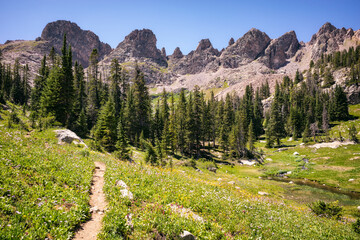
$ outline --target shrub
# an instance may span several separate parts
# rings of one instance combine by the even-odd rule
[[[336,201],[331,203],[327,203],[323,201],[319,200],[320,201],[313,202],[313,203],[308,205],[309,207],[316,215],[325,217],[330,218],[340,219],[342,215],[342,210],[344,209],[340,206],[338,206],[338,202]]]
[[[357,221],[353,223],[352,228],[353,226],[353,230],[357,233],[360,234],[360,218],[358,219],[357,220]]]

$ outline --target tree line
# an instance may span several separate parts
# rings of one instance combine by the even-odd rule
[[[349,119],[347,98],[342,88],[338,85],[332,90],[322,88],[317,80],[310,74],[305,79],[301,73],[297,72],[293,80],[286,75],[281,82],[276,84],[270,109],[264,109],[262,100],[270,97],[270,88],[268,82],[263,83],[260,88],[254,89],[251,85],[247,86],[243,97],[233,94],[228,94],[222,99],[215,97],[213,91],[208,98],[197,86],[193,91],[181,90],[178,94],[164,92],[154,100],[150,95],[143,74],[136,63],[133,76],[119,64],[117,59],[112,60],[110,68],[110,76],[104,80],[98,70],[98,52],[94,48],[89,59],[89,66],[86,73],[78,61],[73,64],[71,46],[67,45],[66,34],[60,56],[56,54],[54,48],[43,59],[32,89],[30,90],[28,78],[28,66],[21,67],[17,60],[12,68],[8,65],[0,65],[1,101],[8,100],[30,109],[30,118],[35,126],[42,128],[48,122],[70,128],[82,137],[89,136],[93,138],[94,147],[115,153],[120,159],[129,159],[129,145],[135,146],[146,150],[146,160],[154,164],[170,155],[181,155],[199,158],[208,155],[207,149],[216,148],[222,151],[224,158],[250,158],[258,156],[253,143],[265,134],[267,147],[280,146],[282,138],[291,136],[295,139],[302,138],[307,142],[311,136],[316,142],[316,137],[320,134],[326,135],[329,128],[329,121]]]

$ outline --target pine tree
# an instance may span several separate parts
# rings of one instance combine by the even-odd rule
[[[275,93],[274,100],[272,104],[271,109],[269,124],[267,128],[267,133],[268,141],[267,146],[271,146],[272,142],[276,141],[276,142],[278,146],[282,145],[280,140],[285,134],[284,122],[283,120],[281,108],[282,108],[280,101],[280,88],[278,84],[276,84],[276,88]]]
[[[100,93],[98,79],[98,53],[97,49],[93,49],[89,59],[88,78],[88,88],[87,93],[88,91],[87,97],[88,95],[87,101],[86,112],[88,116],[89,124],[89,128],[91,128],[95,125],[98,113],[100,106]]]
[[[248,148],[252,153],[254,149],[254,143],[256,139],[255,137],[253,125],[253,123],[251,120],[249,127],[248,134],[248,138],[247,143],[248,141]]]
[[[349,118],[348,105],[347,98],[345,93],[343,89],[338,85],[337,84],[335,88],[333,94],[331,104],[332,102],[331,114],[330,112],[331,120],[337,121],[335,120],[346,120]]]
[[[111,76],[110,77],[111,81],[110,86],[110,92],[109,96],[115,104],[116,116],[119,116],[120,112],[121,102],[121,92],[120,88],[121,76],[121,67],[117,59],[115,58],[114,58],[111,63],[111,67],[110,72]]]
[[[124,110],[124,119],[125,131],[129,139],[130,143],[135,144],[137,134],[136,127],[136,118],[137,118],[135,114],[135,104],[134,99],[133,88],[128,89],[127,98],[126,104]]]
[[[88,132],[87,119],[84,108],[82,108],[77,120],[76,119],[75,125],[75,129],[74,129],[77,134],[81,137],[85,137],[86,136]]]
[[[23,104],[24,102],[24,91],[22,81],[21,82],[20,67],[19,60],[17,59],[16,58],[13,70],[13,79],[12,86],[10,94],[11,100],[16,104]]]
[[[23,103],[26,107],[27,106],[29,99],[31,95],[31,90],[29,76],[29,68],[27,63],[23,68],[23,78],[22,83],[23,87],[22,87],[24,92],[23,94],[24,98]]]
[[[172,154],[174,154],[176,150],[177,141],[176,136],[177,136],[176,127],[176,123],[175,104],[174,95],[172,92],[170,100],[171,102],[170,110],[169,127],[169,143],[171,150]]]
[[[125,125],[123,122],[123,120],[121,116],[120,118],[117,129],[117,141],[116,145],[117,153],[118,158],[122,160],[126,160],[130,159],[129,152],[129,148],[128,141],[125,130]]]
[[[115,115],[115,105],[112,101],[112,99],[109,99],[107,103],[103,106],[99,114],[98,120],[96,125],[95,128],[94,136],[97,141],[104,147],[106,151],[114,151],[117,138],[117,123]]]
[[[177,136],[177,144],[181,154],[184,154],[186,145],[186,132],[187,126],[186,126],[187,106],[187,102],[185,96],[185,92],[183,88],[180,93],[180,99],[177,108],[176,122],[178,123],[176,124],[177,130],[176,128]]]
[[[53,115],[58,122],[61,118],[63,120],[64,106],[61,101],[62,94],[60,81],[64,78],[64,74],[61,68],[55,65],[50,71],[49,76],[46,80],[46,83],[43,91],[41,95],[40,105],[42,116],[45,117],[49,115]]]
[[[62,93],[60,100],[62,105],[64,105],[63,110],[64,110],[63,115],[59,120],[63,125],[69,126],[71,125],[70,118],[72,114],[73,110],[74,90],[74,80],[72,68],[72,52],[71,47],[70,45],[67,49],[66,34],[64,34],[63,45],[61,52],[62,50],[62,64],[63,78],[60,82],[60,86]]]
[[[46,82],[49,75],[49,69],[46,64],[46,56],[45,54],[41,62],[41,66],[38,72],[38,76],[34,79],[34,86],[31,93],[31,109],[36,116],[40,108],[40,100],[42,95],[45,88]]]
[[[135,71],[135,75],[133,87],[134,91],[134,102],[135,112],[133,113],[136,117],[135,122],[135,127],[134,131],[139,135],[143,130],[145,136],[143,137],[148,138],[150,134],[150,115],[151,117],[150,99],[148,89],[145,84],[144,76],[137,65],[136,64]]]

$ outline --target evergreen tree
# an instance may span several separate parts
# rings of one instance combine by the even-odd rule
[[[134,102],[135,112],[133,113],[136,117],[135,122],[135,128],[134,130],[139,136],[142,130],[144,133],[144,137],[148,139],[150,132],[150,115],[151,117],[150,99],[148,89],[145,84],[144,76],[137,65],[136,64],[135,71],[135,75],[133,87],[134,91]]]
[[[248,134],[248,138],[247,143],[248,141],[248,148],[252,153],[254,149],[254,143],[256,139],[255,137],[253,125],[253,123],[251,120],[249,127]]]
[[[120,118],[117,129],[117,141],[116,145],[117,151],[117,156],[122,160],[126,160],[130,159],[129,152],[129,148],[128,141],[125,130],[125,125],[123,122],[122,117],[120,117]]]
[[[343,89],[338,85],[336,85],[332,98],[331,103],[331,110],[330,117],[331,115],[331,120],[335,121],[338,120],[346,120],[349,118],[348,105],[347,98],[345,93]]]
[[[124,110],[124,118],[125,132],[126,132],[130,142],[134,145],[137,138],[136,123],[136,118],[137,118],[135,114],[135,104],[134,99],[133,88],[128,89],[127,98],[126,104]]]
[[[297,84],[303,80],[303,76],[301,72],[298,71],[300,70],[297,70],[295,75],[294,82],[296,84]]]
[[[171,94],[171,104],[170,109],[169,128],[169,143],[171,150],[172,154],[174,154],[176,150],[177,142],[177,138],[176,140],[177,135],[176,128],[176,122],[175,105],[174,94]]]
[[[40,104],[41,111],[43,116],[53,115],[58,122],[63,118],[64,110],[64,106],[61,101],[62,96],[61,85],[60,81],[64,78],[64,74],[61,68],[55,65],[50,71],[49,76],[46,80],[46,83],[43,91],[41,95]]]
[[[66,34],[64,34],[63,45],[61,52],[62,50],[62,64],[63,78],[60,82],[60,86],[62,93],[60,100],[62,105],[64,105],[63,110],[64,110],[63,114],[64,115],[60,117],[59,121],[64,125],[69,126],[71,125],[70,120],[73,111],[74,89],[74,80],[72,68],[72,52],[71,47],[70,45],[67,49]]]
[[[49,75],[49,69],[46,64],[46,56],[45,54],[41,62],[41,66],[38,72],[39,73],[34,80],[34,86],[31,92],[31,109],[35,115],[36,115],[40,108],[40,100],[42,95],[45,88],[46,82]]]
[[[10,95],[12,101],[16,104],[23,104],[24,102],[24,91],[22,81],[21,82],[20,67],[19,60],[17,59],[16,58],[13,70],[13,80]]]
[[[115,58],[114,58],[111,63],[111,67],[110,72],[111,76],[110,77],[111,81],[110,88],[110,97],[114,103],[115,105],[115,110],[116,116],[119,116],[120,112],[121,102],[121,92],[120,88],[121,76],[121,68],[119,63],[117,59]]]
[[[267,146],[273,146],[271,145],[275,140],[278,146],[282,145],[280,140],[285,134],[284,122],[283,120],[281,108],[282,108],[280,101],[280,88],[278,84],[276,84],[276,88],[275,93],[274,100],[272,104],[271,109],[269,124],[267,130],[267,135],[268,139]]]
[[[115,105],[112,101],[112,99],[109,99],[107,103],[103,106],[99,114],[98,120],[96,125],[95,128],[94,136],[97,141],[104,147],[106,151],[114,151],[117,138],[117,123],[115,115]]]
[[[24,94],[23,92],[24,99],[23,103],[25,106],[27,105],[31,94],[31,90],[29,76],[29,68],[27,63],[23,68],[23,78],[22,82],[23,88]]]
[[[89,59],[88,78],[88,84],[87,97],[86,112],[88,116],[89,126],[89,128],[91,128],[95,125],[98,113],[100,106],[100,93],[98,79],[98,53],[97,49],[93,49]]]
[[[187,125],[186,127],[187,107],[187,102],[185,96],[185,92],[183,88],[180,93],[180,99],[177,108],[177,114],[176,119],[177,125],[176,123],[177,129],[176,128],[177,136],[177,144],[181,154],[184,154],[186,145],[186,133]]]

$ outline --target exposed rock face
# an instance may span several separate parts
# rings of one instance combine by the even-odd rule
[[[60,53],[63,43],[63,36],[66,32],[67,38],[67,42],[71,45],[73,53],[73,60],[79,61],[84,67],[88,67],[88,60],[92,49],[96,48],[99,54],[99,58],[102,59],[106,55],[110,53],[112,49],[108,44],[102,43],[97,35],[90,31],[86,31],[81,29],[77,24],[69,21],[59,20],[59,21],[48,23],[42,32],[41,36],[41,40],[48,41],[51,46],[54,46],[57,52]]]
[[[339,50],[339,46],[343,44],[345,39],[351,38],[354,34],[352,29],[347,30],[344,28],[338,29],[331,24],[327,22],[321,27],[317,33],[313,35],[309,44],[311,47],[311,55],[312,59],[316,60],[320,58],[323,53],[328,53]]]
[[[348,100],[350,104],[359,104],[360,102],[360,86],[352,85],[345,88],[345,91],[347,95]]]
[[[234,38],[231,38],[229,41],[228,46],[230,46],[234,44],[235,43]]]
[[[167,65],[166,57],[163,56],[161,52],[156,45],[157,40],[155,34],[151,30],[147,29],[141,30],[134,30],[127,36],[125,38],[108,57],[109,59],[117,58],[120,63],[130,61],[136,59],[140,61],[147,59],[158,64],[158,65],[166,67]]]
[[[173,53],[170,57],[174,59],[178,59],[184,57],[184,56],[179,47],[175,48],[175,49]]]
[[[172,70],[179,74],[193,74],[201,72],[205,69],[208,64],[214,62],[219,55],[219,51],[213,47],[209,39],[202,39],[199,43],[197,48],[195,51],[191,51],[188,55],[181,59],[181,61],[174,63]],[[174,55],[179,57],[183,54],[175,53],[176,49],[175,48]]]
[[[267,67],[274,69],[276,69],[286,64],[286,60],[294,56],[295,56],[296,53],[300,46],[298,40],[294,31],[293,31],[286,33],[279,38],[277,39],[272,40],[269,46],[265,49],[264,55],[265,56],[261,57],[260,62],[264,63]]]
[[[269,44],[271,40],[266,33],[262,32],[259,30],[254,28],[249,31],[242,37],[239,39],[232,45],[226,48],[220,57],[220,61],[222,66],[226,68],[236,68],[241,65],[249,63],[257,58],[265,49]]]

